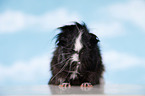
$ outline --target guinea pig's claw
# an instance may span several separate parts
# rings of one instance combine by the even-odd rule
[[[82,83],[80,87],[93,87],[91,83],[85,82],[86,83]]]
[[[60,87],[71,87],[70,83],[63,83],[58,86]]]

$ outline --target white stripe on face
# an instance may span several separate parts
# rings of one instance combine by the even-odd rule
[[[81,42],[82,34],[82,32],[80,32],[78,37],[76,38],[74,46],[74,50],[78,52],[79,54],[79,52],[82,48],[83,46]],[[78,54],[74,53],[76,54],[73,54],[72,59],[72,61],[79,61],[79,57]]]

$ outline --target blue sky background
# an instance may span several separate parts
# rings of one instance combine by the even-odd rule
[[[84,21],[88,26],[91,32],[97,35],[101,39],[100,45],[102,53],[104,63],[106,67],[106,71],[104,74],[105,82],[108,84],[145,84],[145,43],[144,45],[145,37],[145,0],[92,0],[94,1],[86,0],[0,0],[0,85],[34,85],[47,84],[50,77],[49,64],[51,60],[52,53],[55,47],[53,37],[59,32],[56,28],[65,24],[69,24],[73,21],[77,21],[80,22]]]

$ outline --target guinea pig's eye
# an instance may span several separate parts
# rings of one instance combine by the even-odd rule
[[[58,44],[57,45],[65,46],[67,42],[64,40],[59,40]]]
[[[99,41],[98,37],[95,35],[91,33],[90,34],[90,43],[92,47],[96,45]]]
[[[67,42],[65,35],[64,37],[63,34],[59,34],[57,38],[57,42],[56,40],[57,44],[57,45],[61,46],[65,46]]]

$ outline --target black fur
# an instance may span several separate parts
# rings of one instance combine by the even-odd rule
[[[97,36],[91,33],[90,33],[85,24],[80,24],[76,22],[74,25],[68,25],[58,28],[62,31],[57,35],[56,45],[57,43],[56,51],[55,49],[54,54],[51,62],[51,66],[52,76],[49,82],[49,84],[59,85],[60,84],[66,82],[71,84],[72,85],[80,85],[85,82],[88,82],[92,84],[92,85],[99,84],[100,84],[100,79],[103,78],[102,76],[104,69],[104,67],[102,63],[102,59],[100,51],[98,44],[99,40]],[[74,79],[70,79],[70,77],[72,73],[75,69],[78,63],[79,62],[72,62],[71,57],[74,53],[77,53],[79,56],[80,64],[78,70],[77,77]],[[77,37],[80,31],[83,32],[81,40],[83,47],[80,51],[79,53],[73,50],[76,37]]]

